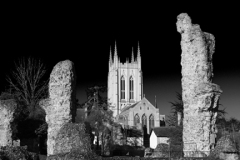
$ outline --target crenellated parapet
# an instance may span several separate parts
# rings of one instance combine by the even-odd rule
[[[141,70],[141,60],[140,51],[140,47],[138,46],[137,56],[135,59],[133,49],[132,50],[131,60],[129,62],[129,59],[126,59],[126,62],[122,63],[120,60],[120,57],[118,57],[116,44],[115,42],[114,54],[113,58],[112,55],[111,48],[110,48],[109,65],[109,71],[118,69],[119,68],[130,68],[137,69]]]

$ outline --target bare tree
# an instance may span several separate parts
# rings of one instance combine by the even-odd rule
[[[43,77],[46,72],[46,69],[42,62],[33,58],[23,59],[25,58],[21,59],[20,59],[18,63],[15,63],[16,70],[12,72],[12,76],[7,76],[7,82],[8,80],[10,86],[9,91],[12,94],[17,95],[18,98],[23,104],[27,109],[28,113],[28,118],[38,118],[40,114],[41,115],[42,115],[44,111],[40,108],[38,103],[42,98],[46,98],[48,93],[47,91],[48,85],[47,86],[48,79],[47,81],[43,81]]]

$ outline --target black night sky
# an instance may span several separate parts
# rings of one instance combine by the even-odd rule
[[[139,41],[142,60],[143,82],[143,91],[147,99],[154,105],[154,96],[157,96],[158,107],[160,107],[160,114],[169,114],[170,108],[170,102],[176,101],[176,92],[181,92],[181,48],[180,43],[181,37],[176,28],[177,16],[181,13],[188,13],[192,20],[192,24],[199,24],[201,28],[204,32],[212,33],[215,36],[216,44],[215,52],[213,56],[214,77],[213,82],[219,85],[223,91],[220,102],[228,113],[226,118],[233,117],[240,119],[240,76],[239,53],[239,15],[236,9],[232,8],[233,4],[230,6],[225,5],[226,11],[218,7],[210,9],[206,5],[190,10],[187,7],[183,9],[166,6],[153,5],[120,7],[114,6],[107,9],[83,6],[79,8],[52,7],[46,8],[36,7],[24,9],[10,9],[3,14],[1,34],[1,48],[0,79],[1,84],[0,89],[1,93],[7,86],[6,77],[14,67],[14,62],[20,58],[29,56],[41,59],[46,66],[48,70],[47,74],[49,75],[54,65],[60,61],[68,59],[74,62],[76,69],[78,78],[77,83],[78,91],[77,95],[81,103],[86,100],[85,89],[94,84],[107,84],[109,54],[111,46],[113,52],[115,42],[116,40],[118,54],[122,62],[131,57],[132,47],[134,47],[135,57],[137,54],[137,46]],[[86,12],[82,10],[88,8]]]

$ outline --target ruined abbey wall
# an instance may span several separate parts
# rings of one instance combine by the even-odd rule
[[[74,69],[74,66],[72,62],[68,60],[64,61],[62,61],[55,65],[55,66],[52,71],[50,76],[49,87],[49,98],[44,100],[40,102],[40,104],[44,109],[46,113],[46,121],[48,125],[48,131],[47,150],[47,154],[49,155],[53,155],[58,154],[57,150],[61,150],[60,149],[56,150],[57,146],[57,136],[60,130],[65,124],[74,122],[75,113],[75,105],[74,107],[76,95],[75,89],[76,87],[76,77]]]
[[[17,105],[14,100],[10,99],[11,100],[0,100],[0,146],[11,146],[13,145],[12,132],[12,123],[14,120],[14,115]]]
[[[219,97],[222,91],[218,85],[212,83],[213,72],[212,57],[215,47],[215,39],[213,35],[208,33],[202,32],[199,25],[192,24],[190,18],[187,14],[183,13],[177,17],[177,30],[181,35],[181,46],[182,52],[181,56],[182,74],[182,95],[184,107],[183,124],[183,134],[184,152],[184,156],[200,156],[209,155],[210,151],[213,147],[215,143],[216,132],[216,125],[215,125],[217,113]]]

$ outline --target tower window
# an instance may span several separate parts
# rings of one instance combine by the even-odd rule
[[[131,76],[129,81],[130,87],[130,91],[129,96],[130,94],[130,100],[133,99],[134,99],[134,88],[133,77]]]
[[[121,78],[121,87],[120,85],[121,89],[121,99],[125,99],[125,80],[123,76]]]

